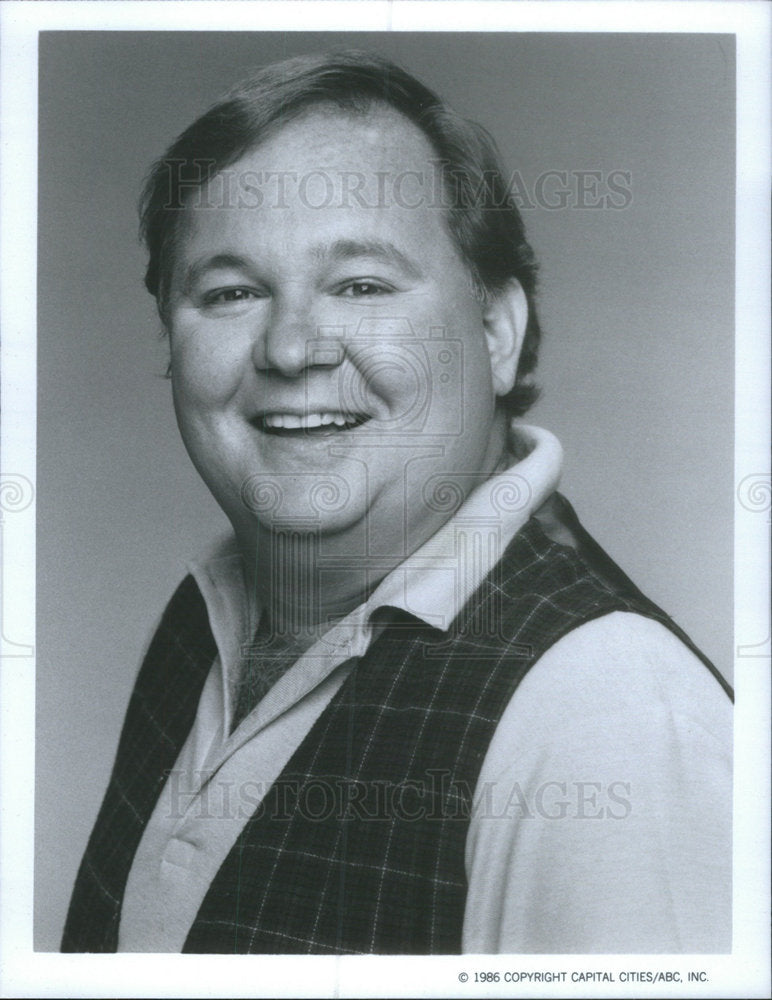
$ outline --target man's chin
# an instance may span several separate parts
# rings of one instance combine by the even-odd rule
[[[339,464],[340,471],[286,472],[256,473],[248,476],[243,480],[237,502],[230,518],[239,534],[245,532],[250,535],[261,532],[283,535],[329,537],[356,533],[358,525],[366,520],[368,509],[366,490],[366,478],[360,473],[352,475]]]
[[[352,556],[359,555],[360,546],[354,539],[364,534],[363,526],[366,522],[366,511],[364,506],[352,505],[345,510],[320,512],[312,502],[288,505],[282,513],[264,514],[253,521],[255,528],[266,536],[285,539],[290,536],[298,540],[299,544],[318,542],[319,547],[340,542],[345,548],[340,551]],[[321,547],[317,554],[324,555]]]

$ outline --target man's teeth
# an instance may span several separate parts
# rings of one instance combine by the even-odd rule
[[[352,426],[362,421],[357,415],[345,414],[338,412],[317,412],[304,415],[285,413],[268,413],[263,416],[264,425],[268,428],[301,429],[309,429],[332,425],[340,427]]]

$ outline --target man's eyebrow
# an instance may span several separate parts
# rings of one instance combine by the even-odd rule
[[[376,239],[354,239],[342,238],[330,244],[318,245],[311,248],[311,255],[321,263],[346,261],[358,258],[369,257],[398,267],[409,277],[415,280],[424,279],[424,273],[417,263],[389,241]],[[202,276],[211,270],[224,269],[251,271],[254,264],[246,257],[234,252],[223,252],[201,257],[189,264],[184,273],[184,288],[191,289]]]
[[[207,271],[221,269],[250,270],[251,265],[247,258],[235,253],[225,252],[199,258],[191,263],[186,269],[184,277],[184,287],[190,289]]]
[[[396,265],[408,276],[416,280],[424,278],[424,273],[417,263],[389,241],[374,239],[347,239],[343,238],[328,245],[314,247],[312,252],[319,260],[336,262],[365,257],[374,258],[385,263]]]

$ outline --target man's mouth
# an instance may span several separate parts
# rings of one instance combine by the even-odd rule
[[[265,433],[279,436],[330,435],[356,429],[371,418],[367,413],[346,413],[339,411],[317,411],[301,414],[279,411],[267,411],[257,415],[252,423]]]

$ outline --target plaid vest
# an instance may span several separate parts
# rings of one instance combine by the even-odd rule
[[[474,790],[484,757],[500,717],[525,673],[554,642],[580,624],[620,609],[656,619],[681,637],[726,687],[724,680],[666,615],[642,595],[581,527],[566,500],[556,497],[561,521],[569,524],[576,544],[570,548],[551,541],[534,518],[520,531],[447,633],[400,612],[374,641],[310,731],[243,830],[212,883],[187,938],[184,951],[207,953],[460,953],[466,890],[464,852]],[[77,877],[63,939],[62,951],[115,951],[122,899],[133,857],[161,790],[192,725],[203,684],[216,654],[203,600],[192,577],[187,577],[172,598],[144,662],[130,702],[110,783]]]

